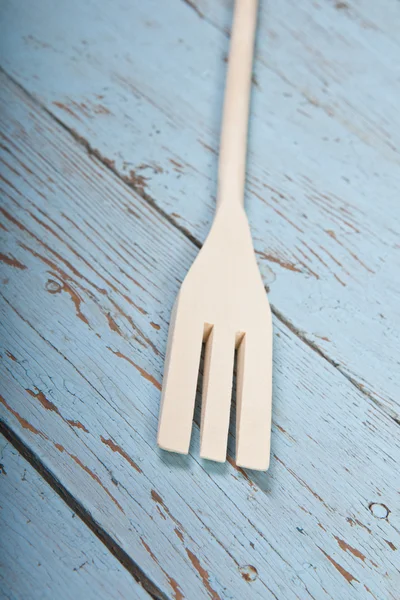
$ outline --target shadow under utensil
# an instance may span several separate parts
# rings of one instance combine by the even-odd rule
[[[190,454],[181,454],[164,450],[158,447],[158,454],[162,463],[163,463],[169,467],[173,470],[186,470],[190,469],[190,464],[193,458]]]

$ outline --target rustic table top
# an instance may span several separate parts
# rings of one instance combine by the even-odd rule
[[[214,211],[219,130],[232,9],[232,0],[114,0],[72,0],[68,2],[3,0],[0,7],[1,249],[1,474],[2,505],[1,586],[6,598],[63,598],[273,599],[396,599],[400,588],[398,467],[399,453],[400,147],[400,4],[395,0],[304,0],[261,1],[252,97],[246,201],[257,257],[274,315],[274,374],[272,460],[268,473],[244,471],[234,464],[234,430],[230,434],[228,463],[218,464],[199,459],[198,408],[188,457],[165,453],[155,445],[165,347],[171,308],[180,283],[208,233]]]

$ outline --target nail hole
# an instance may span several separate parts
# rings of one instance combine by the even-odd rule
[[[254,566],[250,565],[246,565],[246,566],[241,567],[240,566],[239,571],[244,579],[248,582],[251,582],[256,580],[258,576],[258,572],[256,568]]]
[[[62,286],[56,281],[51,279],[49,279],[46,283],[45,287],[48,292],[52,294],[54,294],[58,293],[62,290]]]
[[[378,503],[369,503],[369,508],[374,517],[378,518],[379,519],[387,519],[390,513],[390,511],[384,504]]]

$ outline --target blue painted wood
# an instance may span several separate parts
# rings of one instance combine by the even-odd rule
[[[0,547],[0,575],[1,597],[11,599],[27,598],[44,600],[58,598],[62,600],[81,598],[91,599],[120,599],[147,600],[151,598],[86,526],[6,439],[0,434],[0,489],[1,501],[0,522],[1,526]]]
[[[187,458],[161,452],[155,443],[162,371],[170,309],[180,283],[198,248],[144,198],[134,192],[3,74],[0,87],[0,125],[3,138],[1,235],[2,243],[1,335],[2,383],[1,416],[33,450],[37,456],[168,597],[181,598],[339,598],[396,597],[399,537],[399,514],[394,474],[400,451],[396,423],[370,397],[362,393],[279,319],[275,319],[273,459],[269,473],[253,474],[235,468],[233,461],[221,466],[198,459],[198,428],[195,424],[191,453]]]
[[[357,386],[394,417],[398,419],[398,346],[399,261],[398,154],[400,131],[397,103],[399,93],[397,29],[400,25],[400,6],[395,0],[385,0],[379,4],[365,0],[353,4],[284,1],[275,6],[262,1],[251,124],[248,188],[248,209],[261,268],[276,315],[316,348]],[[100,1],[59,3],[40,0],[25,5],[9,0],[3,3],[3,60],[5,69],[99,156],[141,194],[145,192],[170,218],[199,241],[204,239],[213,215],[216,183],[216,156],[228,40],[226,34],[231,18],[232,1],[163,2],[159,0],[108,3]]]

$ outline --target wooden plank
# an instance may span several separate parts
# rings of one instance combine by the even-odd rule
[[[1,589],[2,598],[65,599],[85,598],[89,599],[128,598],[144,600],[151,598],[97,538],[41,477],[35,470],[1,434],[0,447],[1,535],[0,539]]]
[[[168,318],[175,294],[198,248],[94,157],[86,153],[72,138],[19,89],[2,76],[0,85],[3,175],[2,252],[7,258],[2,266],[2,417],[59,480],[168,597],[183,598],[348,598],[395,597],[399,539],[399,513],[393,474],[400,451],[395,422],[276,318],[275,331],[273,459],[269,473],[252,474],[234,468],[232,463],[218,465],[198,459],[198,429],[195,425],[191,455],[185,457],[164,453],[156,448],[156,432]]]
[[[266,1],[262,4],[252,113],[248,189],[248,209],[260,265],[276,315],[292,326],[299,336],[318,349],[352,381],[398,420],[397,372],[399,279],[393,275],[399,270],[398,148],[400,140],[399,118],[396,100],[399,94],[397,29],[400,25],[400,5],[394,0],[383,0],[378,11],[372,0],[344,3],[285,0],[272,10]],[[169,2],[80,2],[74,0],[63,6],[46,0],[37,0],[25,6],[10,0],[2,8],[3,66],[115,171],[140,193],[144,193],[186,232],[203,242],[212,218],[216,185],[216,155],[228,39],[226,33],[231,17],[232,2]]]

